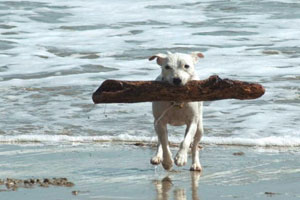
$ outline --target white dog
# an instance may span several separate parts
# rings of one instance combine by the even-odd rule
[[[157,165],[161,163],[166,170],[171,170],[173,163],[172,157],[168,142],[167,124],[178,126],[186,125],[186,129],[184,139],[180,145],[180,149],[174,159],[177,166],[182,166],[187,163],[188,151],[191,144],[193,141],[192,148],[192,165],[190,170],[195,171],[200,171],[202,170],[199,158],[199,153],[198,145],[201,139],[203,133],[202,114],[202,102],[153,102],[152,107],[155,120],[155,130],[158,137],[158,145],[156,155],[151,160],[152,164]],[[149,58],[150,61],[156,59],[158,65],[160,65],[162,70],[161,74],[157,77],[156,81],[164,81],[177,86],[185,85],[189,80],[200,80],[196,74],[194,67],[199,58],[204,58],[203,54],[197,52],[190,54],[172,53],[168,52],[167,54],[157,54]]]

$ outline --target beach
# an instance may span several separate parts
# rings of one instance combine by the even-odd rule
[[[93,200],[128,199],[191,199],[195,200],[212,199],[300,199],[299,187],[300,171],[299,151],[294,149],[222,146],[205,145],[200,154],[203,169],[203,173],[189,172],[190,158],[187,165],[183,167],[175,167],[170,171],[166,171],[160,166],[152,166],[149,161],[155,150],[152,146],[137,146],[133,144],[115,143],[79,144],[62,144],[58,145],[44,144],[1,144],[1,154],[0,177],[18,178],[20,179],[54,177],[66,177],[76,185],[72,187],[51,186],[47,187],[34,186],[30,188],[19,188],[15,191],[4,191],[5,186],[1,185],[0,199],[28,200],[37,199],[89,199]],[[173,147],[171,152],[175,153],[178,148]]]

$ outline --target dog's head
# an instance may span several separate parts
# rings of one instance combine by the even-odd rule
[[[192,54],[172,53],[168,52],[167,54],[161,54],[161,53],[154,55],[149,58],[150,61],[156,59],[158,65],[160,65],[162,69],[162,77],[163,81],[166,81],[174,85],[184,85],[195,77],[195,71],[194,66],[197,62],[199,58],[203,58],[204,57],[202,53],[196,52],[190,53]]]

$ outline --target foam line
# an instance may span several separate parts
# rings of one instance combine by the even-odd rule
[[[138,136],[132,136],[127,134],[123,134],[118,136],[107,136],[109,135],[101,136],[79,136],[57,135],[29,135],[7,136],[0,136],[0,143],[18,144],[19,143],[49,143],[53,144],[68,143],[92,143],[115,142],[122,142],[127,143],[133,142],[156,143],[157,141],[156,137]],[[208,137],[204,137],[201,143],[209,145],[225,145],[244,146],[275,147],[295,147],[300,146],[300,138],[287,136],[285,137],[273,137],[255,138],[242,138]],[[170,136],[170,142],[175,143],[180,143],[181,138]]]

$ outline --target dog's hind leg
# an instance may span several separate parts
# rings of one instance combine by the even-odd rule
[[[170,152],[168,141],[168,135],[167,128],[166,124],[164,124],[160,122],[159,122],[155,124],[155,130],[159,138],[160,144],[161,142],[162,153],[163,157],[162,164],[164,168],[164,169],[169,170],[172,168],[173,163],[171,151]]]
[[[160,164],[162,160],[163,154],[162,146],[159,140],[158,141],[158,142],[156,154],[155,156],[151,158],[150,163],[154,165],[158,165]]]
[[[191,143],[195,135],[197,127],[197,123],[192,123],[188,125],[187,126],[186,133],[183,141],[180,145],[180,148],[176,156],[175,157],[175,164],[178,166],[184,166],[187,162],[187,154]]]
[[[192,165],[190,169],[192,171],[201,171],[202,169],[200,162],[199,155],[199,148],[198,146],[203,134],[203,127],[202,120],[199,120],[199,122],[197,126],[197,130],[195,135],[192,147]]]

